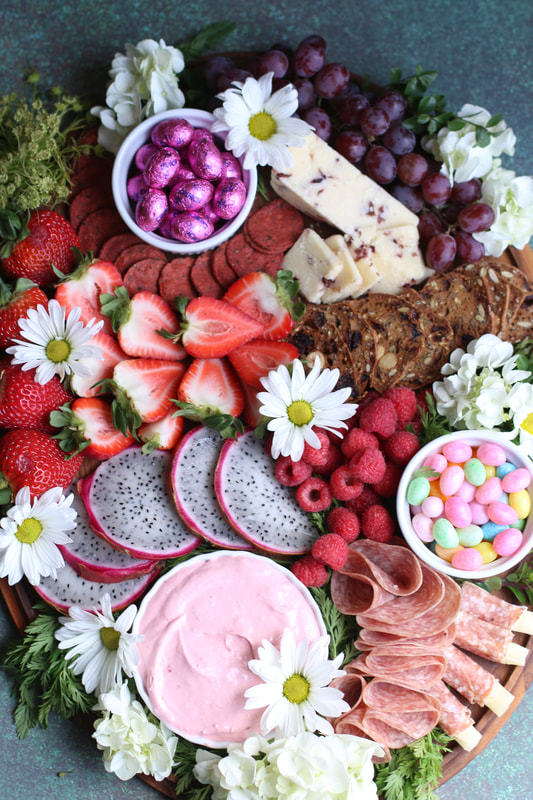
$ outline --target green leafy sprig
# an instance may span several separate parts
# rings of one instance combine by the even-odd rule
[[[375,779],[379,795],[386,800],[437,800],[434,792],[442,775],[442,766],[445,753],[450,750],[451,738],[440,729],[436,728],[425,736],[409,745],[396,750],[391,750],[391,760],[387,763],[377,764],[375,768]]]
[[[532,374],[528,381],[529,382],[533,382],[533,339],[527,338],[522,341],[514,344],[514,354],[518,356],[517,359],[516,368],[518,369],[530,371]]]
[[[344,655],[343,664],[347,664],[354,659],[358,652],[354,644],[360,629],[355,620],[355,616],[344,615],[338,609],[330,596],[329,583],[322,587],[312,587],[310,591],[320,610],[327,631],[330,637],[329,652],[330,658],[335,658],[341,651]]]
[[[427,411],[422,409],[420,415],[422,426],[421,430],[418,434],[419,442],[423,445],[443,435],[449,434],[454,430],[448,419],[439,414],[437,410],[434,398],[428,391],[425,397],[427,405]],[[408,426],[408,429],[412,430],[412,426]]]
[[[186,103],[188,107],[202,108],[207,109],[212,99],[212,93],[207,86],[202,65],[196,62],[207,54],[216,50],[227,36],[231,34],[236,28],[235,24],[230,22],[214,22],[203,29],[192,37],[177,44],[184,57],[186,67],[180,75],[180,85],[187,99]]]
[[[525,560],[518,565],[517,569],[503,576],[494,576],[489,578],[485,581],[477,584],[489,591],[498,591],[506,587],[514,596],[519,603],[523,605],[533,605],[533,566],[529,560]]]

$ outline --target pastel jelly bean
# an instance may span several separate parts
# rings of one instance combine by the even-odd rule
[[[465,501],[457,497],[453,496],[448,498],[444,504],[444,512],[445,516],[452,525],[457,528],[463,528],[471,524],[472,520],[472,513],[469,504]]]
[[[433,528],[433,537],[440,546],[446,548],[454,548],[459,544],[459,540],[457,532],[455,528],[450,521],[443,517],[434,521]]]
[[[463,440],[457,440],[455,441],[447,442],[442,448],[442,453],[448,461],[457,464],[462,464],[472,457],[472,449],[470,445]]]
[[[476,455],[478,459],[486,465],[497,467],[505,463],[507,459],[504,450],[499,445],[489,442],[485,442],[478,446]]]
[[[483,564],[487,564],[492,562],[496,560],[498,556],[492,545],[492,543],[485,540],[474,546],[482,555]]]
[[[488,479],[496,476],[496,467],[492,465],[485,465],[484,467],[486,480],[487,479]]]
[[[412,526],[419,539],[427,543],[433,541],[434,537],[432,532],[433,524],[433,520],[429,517],[422,513],[417,513],[412,518]]]
[[[454,548],[445,548],[434,542],[434,550],[435,554],[447,562],[451,562],[452,559],[455,553],[463,549],[463,546],[459,544]]]
[[[452,465],[454,466],[447,467],[441,474],[439,481],[439,487],[443,495],[447,497],[454,495],[464,481],[464,470],[459,465]]]
[[[524,530],[527,520],[525,519],[526,518],[522,519],[519,518],[516,522],[509,525],[509,527],[514,527],[522,531]]]
[[[483,539],[489,542],[493,541],[496,535],[509,526],[495,523],[489,520],[481,526],[482,534],[483,532]]]
[[[457,491],[456,490],[455,496],[469,503],[474,500],[475,490],[476,492],[476,486],[466,480],[465,479]]]
[[[483,505],[473,500],[469,505],[471,510],[472,518],[472,523],[479,525],[482,525],[490,520],[487,513],[486,506]]]
[[[485,465],[477,458],[470,458],[464,465],[464,472],[466,480],[471,484],[475,486],[481,486],[486,479]]]
[[[428,496],[422,503],[421,507],[421,511],[426,515],[431,518],[435,518],[439,516],[443,513],[444,508],[444,504],[442,499],[435,496]]]
[[[518,550],[522,543],[523,539],[523,534],[515,528],[507,528],[496,535],[496,536],[492,544],[495,551],[500,557],[511,555]]]
[[[429,468],[440,474],[447,466],[447,460],[445,456],[441,453],[434,453],[436,454],[429,455],[424,461],[422,466],[425,468]],[[430,480],[436,480],[436,476],[428,478]]]
[[[481,568],[483,564],[483,559],[481,554],[476,548],[464,548],[456,553],[452,556],[451,565],[457,569],[467,571],[475,571]]]
[[[510,525],[518,519],[517,511],[509,505],[498,501],[496,501],[489,504],[487,508],[487,513],[490,520],[499,524],[508,524]]]
[[[521,489],[523,490],[509,493],[509,505],[516,511],[518,519],[524,519],[528,517],[531,510],[531,499],[527,489]]]
[[[407,502],[411,505],[420,505],[429,494],[430,486],[428,479],[422,476],[420,476],[411,480],[408,486],[406,496]]]
[[[496,475],[502,479],[508,474],[516,469],[515,465],[508,461],[496,468]]]
[[[501,481],[498,477],[494,476],[494,477],[489,478],[480,486],[476,489],[475,496],[475,501],[483,505],[487,505],[492,502],[499,500],[502,494]]]
[[[440,489],[438,480],[436,480],[431,482],[430,483],[429,497],[430,496],[439,498],[442,502],[446,499]]]
[[[465,547],[472,547],[481,543],[485,537],[482,528],[479,526],[470,524],[470,525],[457,529],[457,533],[459,538],[459,543]]]
[[[526,468],[518,468],[505,475],[502,481],[502,488],[505,492],[512,493],[527,489],[531,482],[531,473]]]

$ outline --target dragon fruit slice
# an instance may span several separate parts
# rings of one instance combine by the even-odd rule
[[[276,554],[296,555],[308,552],[319,534],[307,515],[296,503],[289,488],[280,484],[275,475],[275,464],[255,435],[254,430],[247,430],[236,440],[227,440],[222,447],[215,473],[215,491],[222,510],[232,527],[259,549]]]
[[[106,461],[100,463],[92,474],[78,482],[80,494],[87,509],[89,522],[92,529],[113,547],[120,549],[139,559],[162,559],[179,557],[193,550],[202,541],[190,532],[179,516],[167,489],[167,474],[172,457],[168,451],[156,450],[144,456],[139,446],[132,446]]]
[[[219,433],[201,426],[193,429],[183,436],[175,452],[172,465],[171,480],[173,495],[177,510],[184,522],[191,530],[219,547],[231,549],[250,550],[253,546],[235,531],[228,523],[220,509],[214,488],[214,479],[215,469],[223,442]]]
[[[37,594],[47,603],[62,613],[66,613],[71,605],[79,605],[84,609],[89,610],[98,606],[103,594],[110,594],[112,610],[118,611],[136,601],[153,581],[160,571],[160,567],[156,566],[151,573],[134,579],[117,583],[105,583],[88,581],[81,577],[68,563],[58,570],[56,579],[49,578],[41,578],[39,585],[34,587]]]
[[[89,524],[88,515],[84,504],[77,491],[73,488],[74,499],[72,505],[77,513],[77,526],[72,535],[73,542],[65,545],[58,545],[66,562],[85,580],[106,583],[115,583],[125,580],[129,580],[147,574],[153,570],[156,562],[149,559],[140,560],[114,548],[102,538],[94,533]]]

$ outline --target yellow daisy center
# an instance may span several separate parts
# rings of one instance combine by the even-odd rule
[[[302,400],[298,400],[291,403],[287,410],[289,420],[296,426],[302,426],[310,423],[313,417],[313,412],[310,404],[306,401]]]
[[[49,342],[46,348],[46,355],[49,360],[55,363],[59,363],[65,361],[68,357],[70,353],[70,346],[66,340],[62,339],[60,340],[56,339]]]
[[[100,636],[102,641],[106,648],[110,650],[117,650],[119,645],[120,635],[119,631],[112,627],[105,627],[100,630]]]
[[[274,135],[277,129],[276,121],[266,112],[262,111],[250,117],[249,123],[248,125],[250,134],[255,138],[262,141],[267,141]]]
[[[522,428],[528,433],[532,435],[533,435],[533,412],[532,412],[525,418],[521,425],[521,429]]]
[[[283,694],[289,702],[299,704],[306,700],[309,694],[310,689],[310,685],[306,678],[300,674],[294,674],[286,680],[283,685]]]
[[[38,539],[42,531],[42,525],[36,518],[27,518],[19,525],[15,534],[17,539],[22,543],[27,544],[31,544]]]

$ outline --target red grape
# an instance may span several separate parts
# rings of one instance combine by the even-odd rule
[[[221,55],[216,55],[208,60],[204,68],[204,74],[209,88],[213,90],[217,88],[218,79],[221,74],[231,69],[235,68],[235,62],[229,57]]]
[[[302,78],[298,78],[294,80],[293,84],[298,93],[298,107],[299,111],[304,111],[315,105],[316,95],[313,84],[310,80]]]
[[[401,156],[397,164],[398,176],[402,182],[409,186],[419,186],[428,173],[429,166],[426,158],[419,154],[411,152]]]
[[[387,92],[376,100],[375,105],[385,110],[391,122],[402,118],[405,112],[407,105],[406,99],[397,91],[392,90]]]
[[[258,75],[260,76],[269,72],[273,72],[273,77],[278,78],[283,78],[287,73],[289,65],[289,59],[284,51],[272,49],[262,54],[259,60],[258,67]]]
[[[325,64],[314,77],[314,84],[315,90],[319,96],[325,99],[332,99],[339,95],[345,88],[348,84],[350,75],[348,69],[342,64],[333,61],[333,63]]]
[[[362,133],[355,131],[348,130],[340,133],[336,138],[334,144],[335,149],[349,161],[355,163],[361,160],[367,151],[367,142]]]
[[[294,54],[293,63],[296,75],[300,77],[310,77],[316,74],[323,66],[325,62],[326,52],[326,43],[324,39],[317,35],[313,35],[304,39],[298,46]]]
[[[470,181],[455,183],[453,187],[452,187],[451,200],[461,205],[467,205],[476,201],[481,197],[481,181],[477,178],[472,178]]]
[[[392,182],[396,176],[396,162],[393,155],[384,146],[377,145],[370,148],[365,157],[365,167],[370,177],[378,183],[385,184]]]
[[[364,134],[371,137],[380,136],[389,128],[390,120],[385,110],[375,106],[371,106],[361,112],[359,122],[361,128]]]
[[[326,111],[319,107],[313,107],[305,112],[304,119],[307,123],[315,129],[316,135],[326,141],[330,138],[332,131],[332,123],[330,118]]]
[[[438,216],[432,212],[424,212],[419,219],[419,227],[418,225],[420,240],[425,243],[428,242],[432,237],[439,233],[443,233],[445,230],[445,226]]]
[[[217,80],[217,89],[222,92],[231,87],[232,83],[236,81],[244,82],[247,77],[251,77],[251,73],[246,70],[235,67],[221,73]]]
[[[447,177],[441,173],[431,173],[422,180],[422,192],[425,200],[432,205],[439,206],[447,202],[451,194],[451,186]]]
[[[338,115],[343,123],[350,126],[358,126],[360,117],[362,111],[370,107],[370,102],[363,94],[356,94],[345,99],[339,100],[337,107]]]
[[[419,213],[423,207],[424,203],[421,191],[418,187],[409,186],[401,183],[394,183],[390,189],[390,193],[405,206],[414,213]]]
[[[394,122],[384,133],[382,141],[385,146],[395,155],[402,156],[413,151],[416,144],[416,137],[414,133],[400,124],[399,122]]]
[[[457,256],[462,261],[471,263],[480,260],[485,254],[485,249],[484,245],[473,238],[470,234],[463,231],[458,231],[454,233],[457,250]]]
[[[491,207],[487,203],[477,202],[469,205],[463,208],[458,215],[458,223],[461,229],[466,232],[471,233],[484,231],[489,229],[494,222],[495,216]]]
[[[426,261],[429,266],[437,271],[444,271],[453,263],[456,253],[456,243],[454,238],[450,234],[442,233],[438,233],[429,240],[426,251]]]

